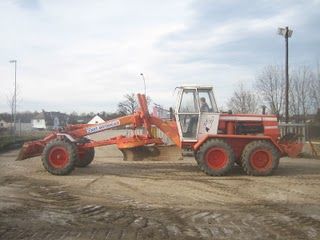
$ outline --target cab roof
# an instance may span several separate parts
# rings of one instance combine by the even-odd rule
[[[197,85],[182,85],[184,86],[180,86],[176,88],[183,89],[203,89],[212,90],[213,88],[212,86],[204,85],[203,86]]]

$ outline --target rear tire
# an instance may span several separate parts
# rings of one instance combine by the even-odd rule
[[[75,160],[75,165],[76,167],[80,167],[82,168],[88,166],[93,160],[95,155],[95,151],[94,148],[88,148],[83,150],[85,152],[78,153],[78,157],[76,161]]]
[[[70,173],[74,170],[75,166],[75,163],[77,159],[77,152],[76,148],[74,144],[63,140],[56,139],[48,143],[45,147],[42,154],[42,163],[45,169],[50,173],[56,175],[66,175]]]
[[[199,165],[199,151],[194,151],[194,157],[198,165]]]
[[[248,175],[260,176],[264,176],[271,175],[275,169],[277,169],[279,162],[280,154],[278,150],[273,144],[267,141],[257,140],[259,141],[253,141],[246,145],[244,149],[241,157],[241,161],[243,169]]]
[[[197,154],[196,160],[201,170],[207,174],[213,176],[219,176],[227,174],[231,170],[234,165],[235,161],[235,156],[231,146],[224,141],[219,139],[210,139],[201,146]]]

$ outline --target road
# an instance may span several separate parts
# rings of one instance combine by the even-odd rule
[[[210,177],[201,172],[192,158],[174,161],[140,162],[128,162],[122,161],[120,152],[111,146],[96,149],[96,158],[88,168],[76,169],[70,176],[54,176],[45,171],[39,157],[18,162],[14,160],[18,153],[16,150],[0,154],[0,239],[175,239],[320,239],[320,160],[283,158],[274,176],[264,177],[256,177],[246,176],[237,165],[227,177]]]

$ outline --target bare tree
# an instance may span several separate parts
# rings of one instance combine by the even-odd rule
[[[282,111],[284,99],[284,94],[285,84],[283,70],[281,67],[274,65],[270,65],[265,67],[257,77],[255,87],[261,96],[265,103],[269,108],[271,113],[274,114],[280,115]]]
[[[7,96],[7,102],[10,109],[11,118],[11,122],[15,121],[14,120],[14,113],[15,99],[14,95],[10,96]]]
[[[234,92],[232,96],[229,100],[227,104],[228,108],[234,113],[257,113],[259,110],[258,98],[254,93],[249,90],[246,90],[243,85],[244,84],[240,84],[236,90]]]
[[[118,113],[120,113],[122,115],[129,115],[134,113],[138,107],[138,104],[136,96],[134,93],[130,93],[132,94],[128,94],[124,95],[125,100],[118,103]],[[151,98],[147,96],[147,104],[149,105],[151,101]]]
[[[291,115],[295,115],[297,119],[296,120],[300,122],[301,121],[305,122],[307,113],[316,112],[312,105],[313,99],[313,93],[318,92],[318,90],[314,91],[312,86],[316,84],[314,72],[310,68],[306,66],[302,66],[293,71],[291,74],[289,94],[290,98],[289,107]]]
[[[313,106],[316,112],[320,107],[320,90],[319,92],[320,86],[320,66],[318,61],[317,66],[317,70],[315,74],[314,75],[314,80],[313,80],[311,85],[312,91],[312,98]]]
[[[17,106],[20,102],[21,104],[21,100],[19,96],[19,88],[17,85],[16,95],[16,99],[14,93],[14,92],[8,94],[7,97],[7,103],[10,110],[11,118],[11,122],[15,121],[14,120],[15,106],[15,100],[17,101],[16,104]]]
[[[16,127],[14,124],[15,119],[16,121],[18,120],[15,118],[15,113],[16,107],[21,100],[20,98],[19,100],[19,90],[17,86],[16,95],[16,97],[14,93],[14,92],[7,95],[7,103],[10,110],[11,120],[11,132],[14,136]],[[16,122],[15,124],[17,124]]]
[[[132,94],[128,94],[124,95],[125,100],[121,102],[118,103],[118,112],[121,114],[125,115],[129,115],[134,113],[138,106],[137,101],[135,95],[136,94],[130,93]]]

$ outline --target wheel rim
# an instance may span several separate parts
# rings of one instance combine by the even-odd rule
[[[66,166],[69,161],[69,157],[68,152],[65,148],[61,147],[55,147],[50,150],[48,158],[49,162],[53,167],[58,168],[62,168]]]
[[[269,151],[260,149],[255,151],[251,154],[250,159],[251,166],[255,169],[259,171],[263,171],[267,170],[271,167],[272,163],[272,155]]]
[[[223,168],[227,165],[228,159],[228,155],[226,151],[222,148],[212,148],[208,150],[205,156],[205,160],[206,160],[208,166],[212,169],[218,170]]]

